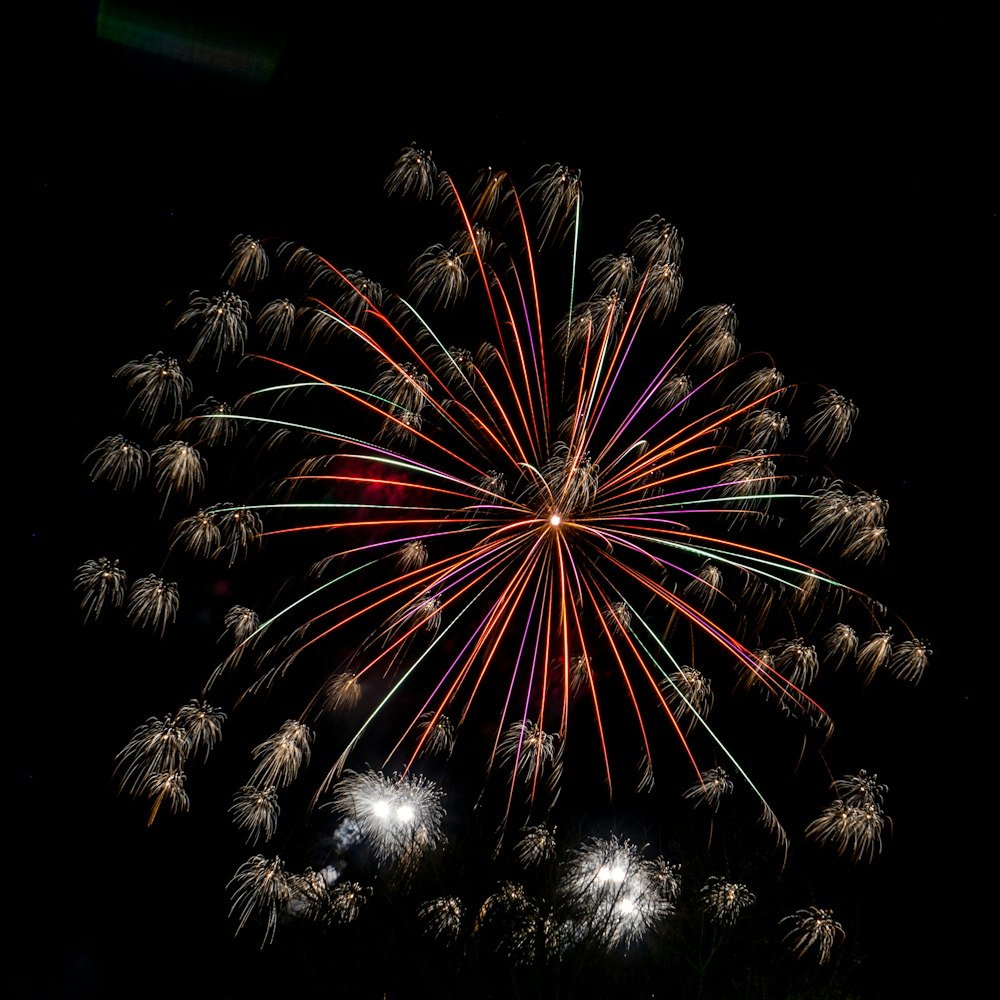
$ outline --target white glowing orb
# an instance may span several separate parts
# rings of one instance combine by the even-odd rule
[[[625,915],[630,915],[636,911],[636,905],[630,898],[624,898],[617,903],[617,908],[619,912]]]
[[[607,865],[602,865],[598,871],[597,876],[598,881],[604,882],[609,881],[620,883],[624,881],[626,873],[624,869],[618,865],[611,867]]]
[[[390,810],[389,804],[384,800],[377,800],[373,806],[373,812],[380,818],[384,818],[388,817]]]
[[[403,805],[398,808],[396,812],[397,819],[404,823],[408,823],[412,822],[415,816],[415,811],[410,805]]]
[[[550,523],[553,527],[558,527],[561,523],[561,517],[557,514],[552,514],[549,519]]]

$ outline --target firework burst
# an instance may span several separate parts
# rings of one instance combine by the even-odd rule
[[[809,906],[787,916],[781,922],[789,926],[784,941],[797,957],[801,958],[814,953],[819,965],[828,964],[834,947],[844,936],[843,926],[834,919],[832,910]]]
[[[435,784],[421,777],[405,776],[386,777],[379,772],[349,773],[335,787],[331,802],[332,808],[357,831],[357,835],[372,851],[380,865],[414,866],[425,853],[435,849],[442,839],[441,825],[444,814],[441,791]]]
[[[749,791],[778,840],[786,840],[760,780],[710,715],[723,691],[800,720],[818,744],[833,730],[814,687],[843,663],[855,661],[866,683],[882,672],[916,682],[928,664],[929,645],[839,576],[843,565],[876,560],[885,552],[887,502],[832,476],[824,462],[850,439],[858,407],[832,388],[788,384],[767,354],[741,356],[736,310],[730,303],[701,307],[680,321],[682,239],[659,215],[631,230],[624,252],[597,259],[588,296],[579,260],[581,173],[560,164],[544,167],[521,193],[503,171],[487,171],[466,198],[426,151],[411,147],[402,153],[384,186],[390,194],[446,203],[451,237],[418,253],[402,295],[295,244],[238,236],[216,292],[192,292],[173,333],[188,340],[187,362],[213,383],[205,402],[186,410],[194,385],[177,360],[161,352],[119,366],[130,433],[105,436],[88,458],[92,480],[120,491],[151,479],[166,511],[186,506],[166,544],[168,562],[214,561],[231,569],[264,544],[308,551],[303,570],[271,605],[233,606],[221,621],[233,647],[204,682],[201,713],[152,720],[138,730],[120,758],[123,788],[180,812],[188,807],[182,765],[217,741],[223,715],[204,698],[246,710],[256,696],[287,688],[304,691],[294,717],[252,751],[250,772],[229,811],[252,844],[275,836],[283,791],[321,755],[311,805],[327,805],[368,844],[379,865],[410,867],[442,842],[443,792],[413,771],[418,760],[446,762],[478,756],[504,828],[516,808],[553,808],[578,734],[591,733],[601,780],[611,790],[641,757],[641,788],[650,789],[662,755],[687,761],[686,798],[714,809],[738,786]],[[673,898],[635,847],[613,840],[593,841],[576,856],[563,893],[604,927],[608,944],[631,943],[673,910]],[[272,936],[279,913],[320,892],[290,880],[280,859],[255,858],[234,879],[234,913],[241,927],[256,914]],[[882,847],[881,785],[864,801],[850,791],[808,829],[812,838],[868,860]],[[125,612],[133,623],[162,634],[174,628],[181,602],[163,567],[133,583]],[[82,565],[76,578],[85,618],[108,617],[124,604],[126,576],[116,560],[99,556]],[[705,887],[706,906],[720,914],[749,906],[749,889],[722,882]],[[521,852],[534,862],[555,854],[549,827],[521,825]],[[461,923],[461,907],[443,895],[422,913],[436,936]],[[212,486],[217,465],[232,468],[222,496],[243,496],[191,509]],[[542,287],[564,242],[562,282],[555,300]],[[350,769],[375,756],[395,775]],[[344,912],[359,913],[361,895],[343,890]]]
[[[566,866],[559,890],[574,914],[573,921],[582,938],[608,948],[627,947],[647,935],[673,911],[680,883],[662,859],[650,860],[644,858],[642,849],[613,837],[609,840],[595,840],[579,848]]]

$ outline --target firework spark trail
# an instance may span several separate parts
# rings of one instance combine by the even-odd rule
[[[638,306],[638,296],[632,307],[632,312],[625,326],[626,330],[630,331],[628,342],[621,336],[614,345],[612,356],[608,359],[609,343],[611,341],[613,317],[609,315],[601,335],[597,358],[588,377],[588,366],[586,362],[582,365],[577,395],[578,400],[571,438],[571,456],[569,460],[575,467],[581,459],[581,454],[587,443],[596,431],[596,427],[608,399],[628,356],[628,350],[638,331],[639,322],[632,323]],[[517,325],[514,314],[500,284],[493,284],[489,279],[482,258],[477,249],[475,249],[477,262],[491,305],[499,334],[504,333],[492,294],[494,288],[499,290],[509,323],[508,329],[513,331],[513,340],[518,352],[518,358],[526,389],[530,389],[530,380],[528,376]],[[731,421],[740,413],[756,404],[749,404],[740,411],[720,413],[716,421],[709,424],[697,433],[698,437],[710,435],[721,423]],[[361,398],[360,393],[344,389],[352,398],[357,399],[389,419],[395,419],[392,414],[382,410],[375,401],[370,402]],[[501,362],[508,386],[513,390],[515,400],[519,399],[513,375],[504,356]],[[490,386],[489,382],[484,379],[484,383],[495,409],[505,419],[505,412],[496,393]],[[643,409],[641,401],[616,433],[614,439],[606,446],[606,450],[612,446],[614,442],[625,430],[632,417]],[[531,336],[530,320],[526,317],[529,339],[532,345],[532,356],[536,358],[540,355],[544,360],[544,354],[540,342],[536,353],[535,340]],[[537,425],[530,422],[523,410],[518,406],[523,427],[530,435],[533,428],[536,432],[535,436],[537,440]],[[704,625],[712,632],[711,623],[707,623],[690,609],[682,609],[691,620]],[[405,344],[405,339],[397,328],[390,323],[380,312],[376,314]],[[406,344],[413,357],[425,365],[432,376],[437,377],[420,357],[419,352],[409,344]],[[673,448],[666,446],[662,449],[665,454],[669,454],[676,449],[682,449],[690,440],[683,440],[676,443]],[[467,230],[471,233],[471,224],[461,205],[457,191],[454,191],[456,201],[463,215]],[[655,474],[657,461],[656,452],[638,467],[646,464]],[[535,468],[527,460],[522,446],[516,445],[521,457],[521,467]],[[557,497],[550,493],[550,503],[555,507],[566,500],[565,493]],[[727,642],[733,650],[737,648],[735,642],[722,633],[715,632],[720,641]],[[651,397],[660,378],[656,378],[643,395],[645,399]],[[509,435],[516,441],[517,437],[511,424],[508,420],[505,427]],[[625,479],[632,470],[630,466],[620,472],[619,478]],[[578,451],[573,452],[573,441],[578,438],[582,439]],[[629,685],[630,695],[641,718],[641,713],[635,700],[635,694]],[[353,328],[370,344],[372,339],[363,331]],[[564,491],[568,489],[573,475],[565,476]],[[394,365],[391,357],[375,345],[385,359]],[[370,521],[366,524],[371,527],[381,527],[383,523]],[[430,440],[419,431],[413,431],[417,436],[426,441]],[[618,563],[621,568],[635,576],[634,571]],[[750,656],[745,650],[739,649],[739,656]],[[585,353],[585,359],[590,356],[589,341]],[[484,634],[488,634],[490,627],[487,623],[483,630]],[[670,600],[665,591],[657,595]],[[378,662],[379,657],[375,658],[366,670]],[[503,448],[508,460],[512,457],[509,451]],[[566,711],[564,707],[562,725],[565,725]],[[532,396],[530,390],[526,395],[530,404]],[[648,751],[648,741],[643,730],[644,741]],[[415,627],[408,632],[404,638],[408,638],[415,629]],[[500,336],[501,345],[506,343],[505,337]],[[535,469],[537,477],[544,482],[544,476],[539,475]],[[694,475],[703,471],[699,469],[689,474]],[[399,593],[395,592],[389,596],[394,599]],[[530,262],[532,273],[534,279],[533,263]],[[447,453],[454,457],[454,453],[446,449]],[[634,460],[631,465],[635,466],[636,462],[642,460]],[[637,551],[642,551],[639,546],[635,546]],[[590,430],[579,430],[590,426]],[[399,639],[396,644],[402,643],[403,639]],[[544,704],[541,713],[544,715]],[[332,527],[335,525],[327,525],[324,527]],[[511,613],[516,609],[512,606]],[[656,423],[650,429],[655,429]],[[496,437],[491,434],[495,442]],[[316,528],[323,528],[322,524]],[[624,674],[624,665],[621,666]],[[516,678],[516,669],[513,674]]]
[[[652,785],[656,727],[673,733],[705,796],[709,783],[696,732],[756,796],[767,823],[788,846],[765,790],[706,716],[713,701],[685,688],[686,662],[717,679],[720,664],[829,738],[829,718],[809,690],[825,664],[799,631],[856,606],[874,633],[865,641],[846,620],[835,622],[823,649],[833,667],[853,656],[868,683],[880,670],[914,682],[923,674],[931,649],[899,621],[907,636],[897,642],[880,606],[811,561],[810,551],[867,562],[885,549],[885,500],[850,488],[804,453],[823,443],[831,454],[847,441],[858,407],[826,386],[801,428],[802,453],[782,451],[790,423],[775,407],[808,393],[770,366],[751,371],[739,350],[733,306],[700,308],[677,327],[651,363],[641,345],[649,328],[670,327],[681,288],[679,235],[659,216],[632,230],[625,253],[594,264],[594,299],[578,301],[581,198],[578,172],[556,165],[541,169],[521,198],[505,173],[493,173],[467,205],[452,178],[437,178],[427,154],[405,150],[386,188],[427,197],[441,183],[462,229],[450,245],[437,243],[417,260],[411,296],[387,296],[375,282],[290,243],[278,247],[286,279],[306,279],[300,307],[283,298],[265,305],[268,350],[244,355],[280,377],[280,384],[254,387],[232,408],[213,399],[183,416],[191,385],[176,361],[158,353],[119,368],[133,419],[151,430],[160,413],[176,420],[176,439],[149,452],[121,434],[106,437],[88,457],[91,478],[123,491],[152,474],[168,508],[191,503],[204,486],[205,463],[193,445],[247,452],[235,436],[250,428],[277,450],[301,438],[303,455],[279,477],[282,495],[200,508],[175,529],[166,556],[235,560],[261,539],[273,544],[320,538],[328,547],[310,572],[333,575],[266,613],[234,608],[234,648],[210,675],[202,694],[232,683],[240,707],[286,678],[313,682],[326,648],[351,647],[347,663],[323,678],[288,731],[310,734],[298,751],[308,757],[314,724],[328,711],[321,736],[341,747],[311,800],[321,806],[331,790],[349,819],[348,788],[383,787],[382,775],[343,777],[356,751],[370,743],[405,785],[422,755],[484,730],[486,789],[494,770],[504,771],[501,831],[507,828],[523,783],[530,813],[546,788],[555,797],[575,698],[587,705],[609,794],[615,782],[612,716],[617,696],[648,768],[640,787]],[[251,300],[273,277],[260,240],[236,239],[223,296],[193,295],[176,328],[196,327],[190,361],[216,365],[245,349]],[[86,619],[109,616],[125,604],[133,624],[165,633],[178,613],[175,585],[158,576],[138,577],[130,592],[117,561],[104,556],[82,565],[76,579]],[[122,770],[126,790],[153,800],[152,815],[188,808],[182,766],[193,743],[171,718],[163,727],[177,743],[168,760],[143,728],[128,746]],[[850,800],[840,793],[806,834],[856,859],[873,860],[886,822],[879,800]],[[299,326],[307,349],[334,338],[361,351],[376,367],[373,383],[333,381],[285,356]],[[257,858],[238,876],[235,909],[241,925],[259,908],[273,934],[278,902],[253,895],[267,885],[283,899],[306,883],[284,875],[280,860]],[[538,258],[566,236],[572,237],[567,319],[554,324],[544,310]],[[236,814],[252,838],[271,838],[279,816],[275,789],[250,781]],[[447,317],[432,314],[459,307],[471,288],[481,293],[479,322],[494,342],[473,350],[451,343]],[[766,634],[772,609],[786,613],[796,632],[776,642]],[[726,893],[711,905],[735,904],[741,884],[719,881]],[[510,225],[515,239],[505,244],[491,228]],[[536,241],[528,215],[537,208],[541,218]],[[294,406],[307,407],[312,419],[294,419]]]

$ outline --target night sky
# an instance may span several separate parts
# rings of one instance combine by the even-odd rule
[[[862,997],[898,996],[933,972],[964,996],[978,964],[977,900],[987,864],[984,666],[994,655],[982,611],[990,542],[988,488],[971,470],[985,418],[985,376],[995,329],[988,252],[995,247],[996,190],[988,169],[986,75],[978,55],[985,26],[952,15],[854,20],[657,12],[542,24],[534,13],[428,6],[401,19],[375,7],[316,19],[283,4],[273,16],[181,14],[185,6],[134,0],[41,19],[25,32],[31,57],[25,103],[15,114],[16,154],[11,302],[31,302],[8,319],[20,386],[12,386],[20,419],[9,481],[31,489],[7,504],[19,537],[8,676],[16,798],[7,812],[16,996],[265,995],[278,988],[351,988],[355,996],[382,995],[377,965],[368,979],[363,963],[408,954],[403,943],[282,944],[260,953],[253,935],[233,941],[224,884],[249,851],[205,805],[231,794],[220,773],[192,792],[192,813],[146,828],[143,806],[116,794],[113,759],[137,724],[191,696],[187,642],[211,643],[223,629],[195,622],[158,652],[147,636],[102,622],[84,629],[72,575],[124,523],[138,550],[143,521],[122,498],[90,485],[83,462],[98,439],[115,431],[122,398],[110,375],[122,363],[161,347],[177,302],[216,274],[236,233],[293,239],[355,267],[405,266],[381,184],[402,146],[414,141],[466,182],[486,163],[505,168],[524,185],[541,163],[568,163],[583,171],[585,236],[590,256],[617,251],[634,223],[659,212],[676,224],[685,238],[686,307],[724,300],[737,304],[743,343],[770,351],[789,377],[834,385],[860,405],[860,424],[834,466],[890,500],[890,552],[864,583],[933,644],[934,656],[921,686],[874,685],[847,717],[865,729],[869,758],[845,760],[842,773],[869,766],[888,784],[892,832],[875,863],[851,868],[832,859],[825,877],[850,886],[857,908],[841,914],[863,964],[850,981]],[[452,995],[420,970],[409,995]],[[594,815],[615,815],[595,791]]]

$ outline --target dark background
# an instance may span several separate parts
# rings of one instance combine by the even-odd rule
[[[583,169],[585,234],[593,255],[618,249],[634,222],[660,212],[685,236],[686,303],[735,301],[745,341],[770,349],[790,376],[833,384],[859,403],[862,423],[839,465],[890,499],[891,548],[872,588],[935,646],[931,669],[919,688],[874,702],[870,722],[895,824],[885,854],[856,878],[861,901],[849,924],[864,939],[863,996],[895,996],[935,972],[962,995],[980,958],[978,900],[988,893],[989,758],[985,756],[986,684],[994,649],[983,595],[991,553],[990,465],[982,445],[996,327],[993,278],[996,205],[986,138],[992,126],[980,40],[986,25],[960,16],[796,15],[615,9],[588,23],[572,10],[544,25],[535,11],[438,6],[398,15],[376,6],[317,17],[284,5],[269,15],[133,2],[49,14],[27,26],[10,161],[25,172],[12,196],[11,402],[19,419],[7,484],[29,487],[7,504],[23,551],[8,580],[15,594],[7,675],[16,797],[8,814],[17,996],[90,996],[125,992],[251,995],[282,986],[315,986],[317,973],[232,940],[223,888],[233,867],[198,814],[146,831],[141,811],[116,796],[111,774],[115,754],[141,720],[161,711],[165,664],[121,632],[82,630],[71,577],[119,512],[94,500],[82,463],[119,408],[109,378],[116,366],[153,348],[165,302],[198,286],[238,231],[292,238],[363,267],[392,243],[380,183],[402,146],[414,140],[467,180],[486,162],[505,167],[524,184],[540,163],[564,162]],[[178,35],[218,45],[153,53],[141,45]],[[340,955],[330,959],[330,985],[345,988],[361,972]]]

